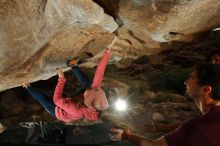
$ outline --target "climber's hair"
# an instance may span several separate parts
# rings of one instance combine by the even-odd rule
[[[220,65],[218,64],[213,64],[207,63],[205,64],[201,64],[196,66],[195,69],[196,74],[198,79],[198,83],[200,86],[204,86],[208,85],[212,87],[211,99],[212,98],[216,100],[220,100]]]

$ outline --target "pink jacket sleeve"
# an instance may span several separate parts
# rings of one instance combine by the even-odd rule
[[[63,90],[66,80],[65,78],[59,78],[58,81],[57,85],[54,92],[53,100],[55,104],[59,102],[60,99],[62,99],[62,96]]]
[[[105,69],[110,57],[110,53],[111,55],[110,51],[106,51],[103,56],[100,62],[99,63],[97,68],[95,74],[92,85],[92,88],[101,87],[101,82],[102,82],[105,70]]]
[[[58,81],[58,83],[55,89],[53,99],[55,105],[62,109],[67,113],[74,116],[82,116],[83,114],[83,109],[78,109],[76,108],[76,104],[69,98],[63,98],[62,96],[63,90],[66,80],[65,78],[59,78]]]

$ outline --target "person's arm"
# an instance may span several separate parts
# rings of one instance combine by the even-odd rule
[[[152,141],[145,139],[142,140],[140,146],[169,146],[166,141],[164,137],[160,137],[160,138],[154,141]]]
[[[62,96],[63,90],[66,80],[63,76],[62,78],[60,78],[58,79],[58,83],[57,84],[54,92],[53,99],[54,103],[57,105],[58,102],[62,99],[63,99]]]
[[[93,78],[92,88],[94,88],[101,87],[101,83],[103,79],[104,74],[106,66],[109,60],[111,52],[111,49],[117,39],[116,35],[114,39],[112,42],[108,47],[107,45],[107,48],[100,62],[99,63],[95,73],[94,80]]]
[[[163,124],[159,124],[159,122],[156,126],[158,127],[156,127],[157,131],[159,131],[167,133],[172,131],[179,127],[181,124],[168,124],[170,125]]]
[[[55,104],[58,103],[59,100],[62,99],[62,95],[64,86],[66,81],[63,71],[61,68],[58,68],[57,71],[58,75],[59,79],[58,77],[58,82],[55,89],[54,93],[53,100]]]
[[[114,141],[127,140],[131,142],[135,146],[168,146],[168,144],[166,142],[164,137],[162,137],[154,141],[149,140],[139,136],[133,134],[129,132],[126,132],[120,129],[113,129],[111,130],[114,134],[112,140]]]
[[[145,124],[145,126],[147,130],[147,131],[154,132],[163,132],[167,133],[174,130],[180,126],[181,125],[180,123],[174,124],[165,124],[159,123],[155,121],[152,119],[151,122],[151,124]]]
[[[102,58],[99,63],[97,68],[95,74],[92,85],[92,88],[96,88],[101,87],[101,82],[102,82],[105,70],[106,67],[110,57],[110,53],[111,55],[110,51],[105,51],[105,52]]]
[[[108,101],[104,97],[106,96],[103,96],[99,98],[96,97],[98,96],[90,96],[91,92],[95,92],[92,90],[100,90],[106,66],[109,60],[110,56],[110,52],[111,48],[115,42],[117,38],[116,36],[115,38],[112,42],[107,48],[104,55],[99,63],[95,73],[95,78],[94,76],[93,82],[91,87],[92,89],[85,92],[84,97],[85,97],[84,104],[91,110],[96,111],[96,109],[92,103],[97,103],[97,105],[104,105],[103,108],[104,109],[108,107]],[[93,101],[97,100],[96,101],[96,102]]]

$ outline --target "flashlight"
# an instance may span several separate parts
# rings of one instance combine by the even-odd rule
[[[121,99],[117,99],[117,101],[115,103],[115,109],[118,111],[125,111],[127,108],[127,104],[125,100]]]

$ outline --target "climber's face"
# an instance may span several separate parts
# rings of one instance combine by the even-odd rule
[[[198,79],[196,71],[194,71],[190,74],[189,78],[183,83],[186,85],[186,92],[189,97],[191,97],[192,100],[197,100],[201,98],[203,94],[201,93],[203,93],[202,86],[201,87],[198,83]]]

